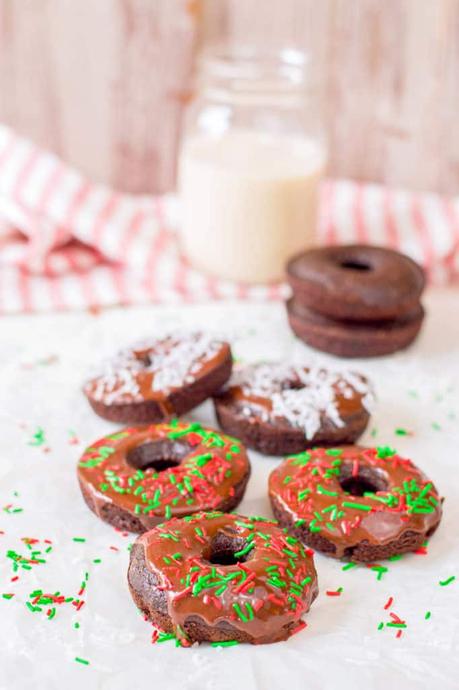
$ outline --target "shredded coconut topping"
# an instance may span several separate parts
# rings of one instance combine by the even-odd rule
[[[103,400],[106,405],[126,399],[137,399],[141,398],[140,378],[144,374],[152,374],[151,391],[167,393],[171,390],[193,382],[196,374],[204,364],[216,356],[224,343],[204,333],[189,333],[187,334],[173,334],[157,340],[140,342],[131,348],[122,350],[112,359],[105,362],[100,372],[87,383],[86,390],[90,390],[92,397],[97,400]]]
[[[244,395],[256,398],[269,398],[271,402],[271,410],[261,409],[262,421],[268,421],[274,418],[284,418],[290,425],[303,429],[307,439],[312,440],[320,428],[325,416],[335,427],[342,428],[345,424],[339,415],[338,396],[350,399],[357,395],[361,396],[362,405],[369,411],[374,400],[372,389],[364,378],[357,374],[349,372],[340,373],[332,372],[319,368],[309,368],[279,364],[259,364],[240,368],[235,370],[226,388],[240,387]],[[245,416],[252,416],[255,408],[260,415],[259,406],[256,401],[244,400],[242,411]]]

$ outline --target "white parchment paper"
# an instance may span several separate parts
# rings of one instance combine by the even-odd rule
[[[294,339],[288,328],[282,305],[230,303],[188,307],[149,307],[107,311],[99,315],[79,314],[3,318],[0,327],[0,594],[0,636],[0,690],[112,689],[219,690],[324,689],[457,688],[459,665],[459,554],[457,533],[459,522],[459,292],[444,290],[427,295],[428,318],[420,339],[410,351],[389,358],[345,362],[314,352]],[[277,360],[325,363],[329,366],[362,370],[373,380],[378,396],[377,408],[363,442],[394,446],[421,466],[446,497],[443,522],[428,547],[428,555],[410,555],[384,564],[388,569],[378,581],[377,572],[362,566],[343,571],[343,564],[317,554],[320,594],[306,618],[309,627],[284,643],[262,646],[176,648],[173,642],[151,645],[151,626],[140,617],[130,597],[125,579],[131,535],[124,537],[100,521],[84,506],[75,477],[76,462],[86,445],[118,427],[95,417],[79,390],[88,368],[98,359],[130,341],[181,326],[203,328],[225,334],[232,340],[236,357],[244,361]],[[268,475],[279,461],[250,452],[254,471],[240,513],[271,516],[266,490]],[[49,620],[46,607],[33,613],[25,604],[36,589],[86,601],[78,612],[71,602],[55,606],[56,614]],[[14,572],[10,551],[30,558],[33,549],[40,562]],[[214,421],[211,403],[206,403],[189,416],[205,423]],[[407,623],[399,639],[395,628],[377,626],[391,621],[391,611]],[[445,586],[438,584],[454,575],[458,578]],[[340,597],[325,594],[343,587]],[[410,435],[396,435],[395,429],[405,429]],[[29,549],[23,539],[36,540]]]

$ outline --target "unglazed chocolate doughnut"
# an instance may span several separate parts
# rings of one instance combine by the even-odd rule
[[[356,446],[330,449],[319,448],[288,458],[270,474],[269,493],[274,513],[280,524],[304,543],[332,557],[359,562],[374,561],[417,549],[436,530],[441,518],[441,500],[435,486],[410,460],[402,458],[388,447],[370,448]]]
[[[170,423],[127,428],[99,440],[87,449],[79,461],[78,478],[83,496],[90,509],[103,520],[120,529],[142,533],[165,519],[175,516],[183,517],[203,510],[231,511],[242,499],[250,473],[250,465],[244,447],[236,440],[195,423],[191,424],[174,420]]]
[[[174,334],[121,351],[113,360],[106,362],[100,374],[91,378],[85,385],[83,390],[95,412],[102,417],[119,423],[136,423],[159,422],[183,414],[201,403],[220,388],[231,375],[232,357],[229,344],[203,333]]]
[[[173,519],[139,537],[132,548],[128,573],[129,586],[136,605],[153,623],[166,632],[175,634],[184,647],[197,641],[267,643],[284,640],[304,626],[300,619],[309,609],[318,592],[317,577],[311,553],[305,550],[300,541],[269,520],[217,513],[205,513],[182,519]]]
[[[352,443],[362,434],[368,423],[373,394],[370,385],[364,377],[354,373],[333,373],[322,369],[291,365],[263,363],[236,368],[229,382],[214,399],[217,417],[220,425],[226,432],[239,438],[248,446],[265,454],[280,455],[299,452],[305,448],[320,444]]]
[[[304,342],[312,347],[331,354],[342,357],[370,357],[387,355],[406,348],[414,341],[419,333],[424,317],[424,308],[420,305],[411,312],[391,321],[340,321],[336,319],[332,319],[311,310],[293,298],[287,301],[287,313],[290,326],[295,334]]]
[[[298,301],[315,312],[340,320],[372,321],[397,319],[416,310],[425,284],[425,277],[422,268],[408,257],[393,250],[375,246],[363,245],[343,245],[313,249],[291,258],[287,266],[288,280]]]

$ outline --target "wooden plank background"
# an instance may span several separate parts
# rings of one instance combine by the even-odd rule
[[[379,181],[415,189],[430,189],[455,195],[459,190],[459,0],[272,0],[0,0],[0,120],[58,153],[94,178],[130,191],[163,191],[173,188],[177,146],[183,109],[189,95],[195,53],[204,42],[227,36],[268,44],[281,43],[288,36],[315,55],[315,76],[321,89],[331,154],[330,169],[334,175]]]

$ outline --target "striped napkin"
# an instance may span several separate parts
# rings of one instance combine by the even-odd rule
[[[179,215],[177,200],[172,196],[157,197],[124,195],[102,186],[93,184],[53,155],[19,137],[8,128],[0,126],[0,313],[36,312],[101,307],[118,304],[163,303],[180,303],[228,298],[268,300],[282,298],[288,293],[284,284],[250,286],[228,282],[196,271],[181,257],[176,237]],[[459,276],[459,198],[449,199],[433,194],[417,194],[387,189],[379,185],[330,180],[323,184],[318,234],[320,243],[369,242],[394,247],[408,254],[425,266],[432,282],[441,283],[451,282]]]

